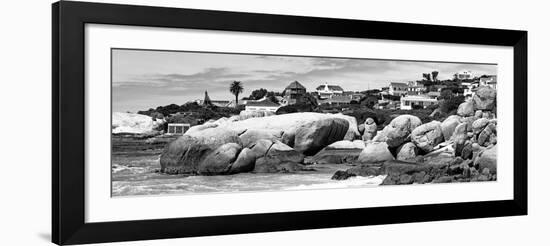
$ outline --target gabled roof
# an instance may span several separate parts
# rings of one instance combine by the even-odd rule
[[[334,91],[343,91],[345,90],[341,87],[337,85],[321,85],[317,87],[316,90],[324,90],[326,86],[329,90]]]
[[[297,81],[293,81],[295,82],[291,82],[285,89],[285,90],[288,89],[305,89],[303,90],[307,89],[301,84]]]
[[[392,82],[391,81],[390,86],[399,87],[408,87],[408,84],[404,83]]]
[[[246,105],[247,106],[265,107],[279,107],[280,105],[269,100],[265,100],[261,101],[248,101]]]

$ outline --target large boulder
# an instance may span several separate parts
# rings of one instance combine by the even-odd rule
[[[411,134],[411,141],[419,148],[425,152],[429,152],[433,150],[435,146],[444,141],[444,136],[441,127],[441,123],[437,121],[433,121],[428,123],[421,125],[414,129]]]
[[[453,134],[456,127],[461,123],[460,121],[461,117],[457,115],[452,115],[448,117],[441,123],[441,125],[440,126],[445,139],[446,140],[450,140]]]
[[[385,134],[386,138],[386,142],[389,147],[397,147],[408,141],[410,139],[410,135],[413,130],[422,124],[421,120],[417,117],[412,115],[400,115],[392,120],[383,130]]]
[[[364,123],[363,125],[364,131],[363,130],[362,140],[365,141],[371,140],[376,136],[377,132],[377,125],[373,119],[371,118],[367,118]]]
[[[223,145],[233,143],[230,148],[240,149],[241,143],[237,134],[230,134],[228,133],[214,138],[210,135],[206,135],[202,137],[196,137],[185,135],[182,136],[168,144],[164,149],[160,157],[160,164],[162,172],[170,174],[179,174],[183,173],[190,174],[194,174],[199,172],[199,168],[207,156]],[[227,146],[218,151],[227,150],[228,146]],[[231,150],[225,154],[231,154]]]
[[[214,151],[205,156],[203,160],[198,165],[197,173],[201,175],[210,175],[225,174],[229,172],[233,162],[236,160],[238,155],[241,150],[241,146],[236,143],[228,143],[219,147]]]
[[[313,154],[331,143],[342,140],[349,135],[358,135],[357,125],[350,125],[353,117],[337,114],[326,114],[307,112],[302,113],[294,113],[261,117],[255,117],[237,121],[225,121],[222,125],[214,124],[210,124],[207,126],[193,127],[186,132],[185,135],[199,137],[205,134],[211,135],[210,131],[223,135],[225,131],[231,134],[244,135],[243,140],[247,144],[243,147],[248,147],[252,142],[262,139],[279,140],[302,153]],[[348,133],[353,131],[353,134]]]
[[[490,173],[492,174],[496,174],[497,170],[497,149],[496,145],[483,151],[479,153],[477,157],[475,158],[474,165],[478,166],[479,171],[480,170],[484,170],[485,168],[489,169]]]
[[[360,153],[358,158],[358,162],[363,163],[375,163],[382,162],[388,160],[393,160],[394,158],[393,156],[388,148],[388,144],[384,142],[367,142],[366,146],[361,153]]]
[[[474,102],[471,100],[469,100],[460,104],[457,110],[457,114],[460,116],[468,117],[469,116],[473,116],[475,112]]]
[[[298,128],[295,133],[294,142],[294,149],[307,155],[313,155],[326,146],[337,141],[344,139],[348,131],[349,126],[349,122],[340,118],[328,118],[316,121],[313,121]]]
[[[396,159],[399,160],[405,160],[403,161],[410,160],[414,160],[416,157],[418,153],[418,149],[416,145],[410,142],[408,142],[398,148],[397,153]]]
[[[473,97],[474,105],[475,103],[475,108],[479,110],[492,110],[496,104],[496,94],[497,96],[496,90],[490,87],[484,86],[479,86]]]

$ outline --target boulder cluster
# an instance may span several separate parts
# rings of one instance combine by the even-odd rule
[[[353,140],[360,137],[355,118],[339,114],[303,113],[288,114],[246,118],[242,120],[220,120],[192,127],[181,137],[166,146],[160,158],[161,172],[172,174],[188,174],[211,175],[231,174],[246,172],[290,172],[307,169],[303,165],[305,155],[312,156],[325,147],[342,140]]]
[[[488,87],[480,87],[473,98],[461,104],[457,111],[457,115],[448,116],[443,122],[433,121],[423,124],[418,117],[411,115],[401,115],[395,118],[380,131],[373,134],[366,132],[367,126],[373,123],[372,119],[367,119],[364,129],[363,138],[366,142],[365,147],[358,156],[357,161],[361,165],[345,171],[340,171],[334,175],[333,179],[341,179],[352,176],[367,174],[381,174],[388,175],[383,184],[396,184],[476,180],[491,180],[496,179],[496,150],[497,138],[496,99],[496,91]],[[399,172],[391,171],[397,164]],[[418,175],[412,178],[411,174]]]
[[[366,119],[364,123],[358,125],[355,118],[341,114],[327,114],[306,112],[277,115],[249,112],[191,127],[184,135],[166,146],[160,158],[161,172],[171,174],[221,175],[248,172],[260,173],[291,172],[310,169],[306,165],[328,163],[332,164],[347,163],[354,165],[353,168],[335,173],[333,179],[344,179],[354,176],[388,175],[382,184],[402,184],[436,182],[462,182],[476,180],[496,180],[496,146],[497,142],[496,91],[487,87],[480,87],[472,99],[460,104],[456,115],[448,116],[444,121],[433,121],[424,123],[414,115],[399,115],[380,130],[375,120],[371,118]]]

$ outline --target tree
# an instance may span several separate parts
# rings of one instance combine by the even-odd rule
[[[252,100],[258,100],[264,97],[269,92],[266,89],[262,88],[252,91],[251,96],[247,97]]]
[[[235,107],[238,107],[238,95],[243,92],[243,87],[241,82],[239,81],[233,81],[231,84],[229,89],[231,93],[235,95],[236,98]]]
[[[437,81],[437,77],[439,72],[437,71],[432,71],[431,75],[432,73],[432,79],[433,81]]]
[[[429,73],[423,73],[422,75],[425,80],[430,81],[431,81],[431,74]]]
[[[445,89],[443,89],[440,94],[439,98],[442,99],[447,100],[453,97],[453,93],[451,89],[447,88]]]

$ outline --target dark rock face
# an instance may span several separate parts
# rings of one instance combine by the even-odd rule
[[[248,148],[244,148],[239,154],[237,158],[231,166],[230,169],[230,173],[232,174],[252,171],[254,169],[257,156],[256,155],[252,150]]]
[[[248,148],[243,149],[239,138],[234,136],[228,139],[228,143],[223,144],[218,141],[210,141],[210,138],[202,139],[184,135],[166,146],[160,158],[161,168],[161,172],[169,174],[184,174],[215,175],[232,174],[244,172],[291,172],[303,169],[301,164],[304,160],[304,155],[279,141],[272,142],[271,140],[263,139],[259,140]]]
[[[307,155],[312,155],[316,153],[324,147],[330,144],[343,139],[348,131],[349,125],[348,121],[340,118],[329,118],[315,121],[314,121],[300,127],[296,130],[293,147],[298,151]]]
[[[293,172],[298,171],[303,169],[303,165],[299,164],[304,162],[304,155],[300,153],[286,145],[280,142],[275,142],[269,149],[264,156],[259,156],[256,160],[255,167],[253,172],[260,173],[287,172]]]
[[[168,144],[165,148],[160,158],[161,172],[172,174],[195,174],[199,172],[199,167],[206,157],[220,147],[225,144],[223,141],[240,145],[240,140],[237,135],[226,135],[221,139],[211,139],[207,138],[201,139],[185,135]]]
[[[356,162],[362,149],[331,149],[325,148],[312,157],[311,162],[319,164],[333,164],[352,163]]]
[[[331,180],[345,180],[351,177],[353,177],[357,176],[356,174],[345,171],[339,170],[332,176]]]
[[[492,174],[488,170],[483,173],[479,172],[469,160],[464,160],[459,157],[455,158],[451,157],[436,157],[423,162],[387,161],[378,165],[366,164],[356,167],[351,168],[345,171],[339,171],[334,174],[332,179],[337,180],[342,180],[356,176],[366,176],[387,175],[381,185],[390,185],[436,183],[463,182],[484,181],[489,181],[496,180],[496,174]]]
[[[231,165],[236,159],[238,155],[241,150],[241,146],[236,143],[228,143],[219,147],[212,152],[206,155],[202,161],[198,165],[197,173],[203,175],[211,175],[227,173],[231,167]]]

